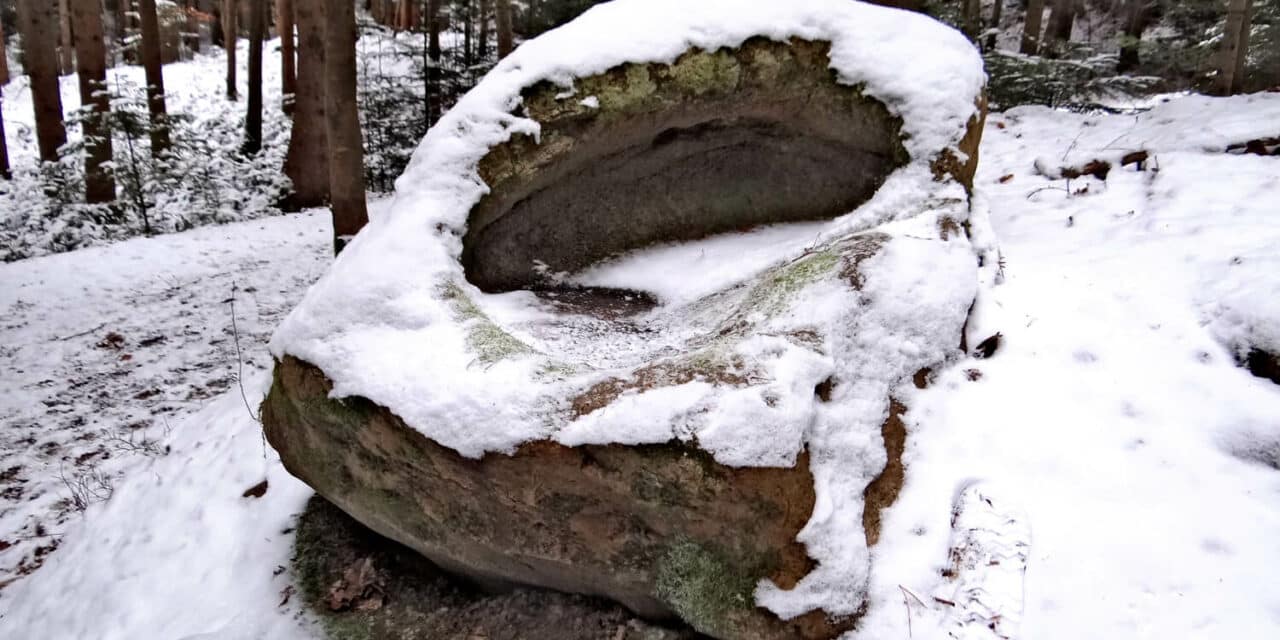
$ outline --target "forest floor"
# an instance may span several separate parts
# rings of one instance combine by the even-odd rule
[[[983,144],[977,203],[988,205],[1004,258],[1004,283],[985,293],[974,320],[976,329],[1004,336],[993,357],[959,361],[909,402],[906,488],[883,522],[882,538],[903,541],[877,551],[870,607],[863,630],[868,637],[906,637],[912,615],[915,638],[930,634],[898,589],[932,594],[945,550],[957,477],[986,479],[1022,508],[1033,532],[1025,588],[1011,608],[1027,638],[1274,637],[1280,633],[1280,594],[1273,587],[1280,540],[1280,385],[1252,376],[1237,363],[1249,345],[1280,349],[1280,217],[1280,158],[1225,153],[1228,144],[1280,134],[1280,94],[1230,99],[1178,97],[1138,115],[1084,115],[1030,107],[990,115]],[[0,637],[103,638],[315,638],[316,620],[300,606],[289,566],[295,525],[312,491],[284,471],[253,416],[270,380],[266,345],[273,328],[329,263],[330,229],[324,212],[312,212],[216,226],[0,265],[0,592]],[[1148,150],[1143,168],[1113,166],[1107,177],[1058,178],[1059,169]]]

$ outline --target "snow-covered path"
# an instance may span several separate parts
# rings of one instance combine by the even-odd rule
[[[271,359],[264,346],[276,324],[329,263],[330,223],[324,213],[310,213],[213,227],[0,265],[0,309],[5,310],[0,332],[0,576],[0,586],[36,567],[61,542],[65,524],[78,519],[73,486],[87,503],[108,497],[115,477],[163,451],[166,432],[183,428],[184,419],[230,389],[238,400],[236,332],[246,376],[268,369]]]
[[[928,389],[908,395],[907,483],[897,505],[886,512],[872,580],[874,598],[858,638],[996,637],[948,628],[948,607],[928,596],[957,601],[941,571],[948,567],[952,501],[974,480],[1023,515],[1030,534],[1025,589],[996,593],[1023,624],[998,627],[1024,638],[1273,638],[1280,634],[1280,593],[1271,574],[1280,554],[1280,386],[1252,376],[1236,364],[1238,342],[1271,344],[1280,323],[1280,159],[1222,154],[1214,145],[1233,136],[1273,135],[1280,95],[1248,101],[1182,98],[1145,116],[1090,116],[1030,108],[990,116],[978,181],[1005,255],[1005,282],[986,294],[973,324],[975,334],[1003,333],[1002,346],[990,360],[967,360],[939,373]],[[13,539],[65,495],[56,471],[104,443],[75,436],[151,418],[151,411],[170,407],[167,455],[119,454],[88,459],[109,472],[128,469],[111,498],[53,528],[62,544],[42,569],[0,591],[0,637],[103,638],[307,638],[313,632],[291,603],[278,607],[286,585],[290,521],[309,492],[267,452],[235,386],[229,302],[233,282],[250,405],[262,396],[268,360],[261,344],[280,315],[327,263],[327,224],[314,214],[231,225],[17,263],[0,268],[1,346],[5,465],[22,465],[22,492],[39,498],[5,504],[0,539]],[[1156,152],[1147,172],[1115,169],[1107,180],[1052,181],[1034,172],[1037,157],[1056,162],[1140,147]],[[0,566],[9,569],[40,543],[25,539],[0,554]],[[244,490],[265,478],[270,486],[261,500],[242,497]],[[96,346],[110,330],[125,338],[121,348]],[[903,604],[903,588],[929,604]],[[198,397],[226,389],[215,401]],[[107,393],[100,402],[85,387]]]

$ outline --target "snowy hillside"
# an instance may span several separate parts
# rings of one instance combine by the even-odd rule
[[[1084,115],[1027,107],[989,117],[978,178],[980,202],[989,206],[1004,258],[1004,282],[982,298],[970,336],[1002,333],[1001,347],[988,359],[971,359],[943,372],[910,402],[907,485],[885,521],[869,612],[855,638],[908,637],[908,614],[914,638],[959,629],[940,570],[947,566],[952,501],[973,480],[1024,517],[1030,534],[1024,592],[1004,591],[1000,610],[1023,620],[1014,638],[1268,638],[1280,633],[1280,604],[1270,569],[1280,564],[1280,387],[1237,366],[1240,344],[1274,345],[1280,285],[1279,169],[1274,158],[1223,153],[1226,144],[1270,134],[1280,94],[1228,100],[1180,96],[1139,115]],[[8,499],[0,518],[1,562],[11,582],[0,593],[0,637],[26,637],[24,630],[40,628],[47,637],[306,638],[314,633],[293,602],[279,605],[289,581],[290,525],[309,491],[286,474],[263,444],[236,385],[229,299],[235,300],[249,406],[264,393],[265,338],[278,316],[324,268],[325,216],[313,214],[217,227],[1,266],[6,414],[2,486]],[[58,478],[81,468],[80,457],[113,479],[113,497],[59,519],[42,515],[68,494]],[[1141,149],[1152,154],[1143,171],[1115,166],[1106,179],[1050,180],[1035,169]],[[161,452],[117,453],[93,435],[140,419]],[[263,478],[270,484],[260,500],[242,494]],[[18,576],[48,540],[40,569]],[[154,427],[153,415],[169,417],[167,430]]]

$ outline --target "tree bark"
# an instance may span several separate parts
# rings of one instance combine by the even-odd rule
[[[237,63],[236,58],[238,34],[238,13],[237,0],[224,0],[224,6],[222,19],[224,34],[224,48],[226,52],[227,65],[226,76],[226,98],[233,101],[238,100],[237,80]]]
[[[1030,0],[1027,9],[1025,25],[1020,48],[1020,52],[1025,55],[1038,55],[1041,41],[1041,28],[1043,17],[1045,0]]]
[[[71,5],[75,36],[77,68],[81,101],[89,110],[82,124],[86,153],[85,164],[86,201],[91,204],[109,203],[115,200],[115,182],[109,164],[112,159],[112,144],[110,127],[106,121],[110,111],[110,97],[107,93],[106,76],[106,52],[102,22],[101,6],[98,0],[72,0]]]
[[[440,65],[442,53],[440,37],[441,26],[440,11],[440,0],[427,0],[427,17],[428,43],[427,54],[428,58],[427,81],[427,126],[434,125],[439,118],[442,111],[441,98]]]
[[[260,151],[262,146],[263,95],[262,79],[263,73],[263,45],[265,28],[266,0],[247,0],[246,5],[249,11],[248,19],[249,23],[248,90],[245,137],[241,150],[244,155],[254,155]]]
[[[1216,86],[1219,95],[1228,96],[1239,92],[1243,74],[1243,61],[1247,54],[1248,42],[1248,32],[1250,28],[1251,8],[1251,0],[1231,0],[1228,4]]]
[[[1002,18],[1004,0],[994,0],[993,7],[989,28],[993,33],[989,34],[986,40],[986,50],[995,50],[997,46],[997,34],[993,32],[999,31]]]
[[[3,20],[0,20],[0,86],[7,84],[10,80],[10,76],[9,67],[7,61],[7,42],[5,36],[5,29],[3,24]]]
[[[59,54],[60,74],[67,75],[75,72],[74,43],[74,37],[69,0],[58,0],[59,30]]]
[[[514,48],[512,25],[511,0],[496,0],[495,10],[496,16],[497,44],[498,59],[504,58],[512,52]]]
[[[282,88],[282,108],[287,115],[292,113],[296,91],[296,72],[293,6],[292,0],[277,0],[276,4],[277,12],[277,27],[281,40]]]
[[[139,0],[138,7],[142,40],[142,55],[147,84],[147,91],[150,122],[150,135],[153,157],[163,156],[170,148],[170,139],[167,118],[165,92],[160,51],[160,35],[155,0]]]
[[[58,151],[67,141],[60,95],[58,60],[56,53],[59,15],[57,6],[45,0],[20,0],[18,7],[19,29],[23,39],[24,55],[23,65],[30,79],[36,125],[36,131],[41,161],[54,162],[58,160]]]
[[[325,121],[329,144],[329,172],[331,208],[333,219],[335,254],[340,252],[350,240],[368,221],[364,184],[362,135],[357,108],[357,75],[355,50],[356,28],[353,3],[348,0],[326,0],[325,5]]]
[[[472,0],[462,0],[464,8],[463,14],[464,30],[463,55],[464,61],[464,66],[469,70],[473,62],[473,36],[474,32],[473,17],[473,4]]]
[[[981,34],[981,0],[962,0],[962,13],[961,18],[962,28],[965,34],[972,41],[976,42]]]
[[[7,180],[12,177],[10,166],[9,155],[7,145],[7,139],[3,119],[3,97],[0,93],[0,176]],[[0,34],[0,41],[2,41],[2,34]]]
[[[1045,39],[1059,47],[1065,43],[1070,42],[1077,10],[1077,0],[1054,0],[1052,9],[1046,31]]]
[[[489,17],[491,13],[491,8],[492,0],[479,0],[479,23],[477,49],[477,58],[482,62],[486,61],[489,53]]]
[[[325,73],[323,0],[293,0],[298,33],[297,52],[297,87],[293,112],[291,137],[283,169],[293,183],[293,192],[282,204],[283,208],[294,209],[322,206],[329,200],[329,171],[325,103]]]

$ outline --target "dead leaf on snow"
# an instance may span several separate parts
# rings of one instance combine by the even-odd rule
[[[268,480],[263,480],[263,481],[255,485],[244,491],[241,497],[246,497],[261,498],[266,492],[268,488]]]

